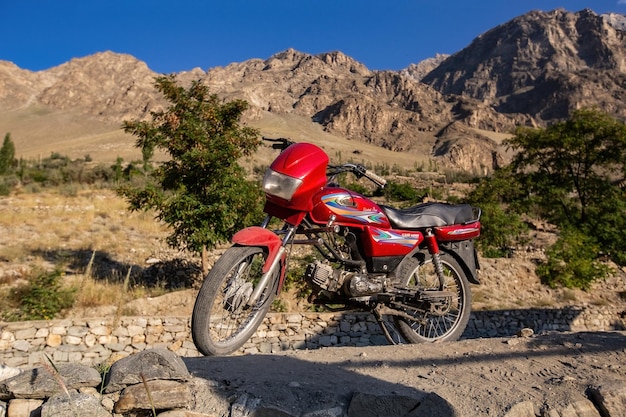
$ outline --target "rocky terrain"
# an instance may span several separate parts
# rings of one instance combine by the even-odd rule
[[[626,332],[565,333],[526,337],[478,339],[443,344],[330,348],[273,354],[207,358],[181,358],[169,351],[160,349],[147,350],[114,362],[103,378],[92,368],[77,364],[65,364],[54,369],[48,364],[31,369],[0,368],[0,416],[8,409],[8,417],[40,415],[44,417],[83,415],[125,417],[140,417],[150,415],[150,410],[157,410],[160,417],[234,417],[257,416],[293,417],[439,417],[621,417],[626,411],[626,368],[623,363],[626,347]]]
[[[626,79],[626,54],[623,27],[609,17],[600,16],[587,9],[573,15],[560,9],[547,13],[533,12],[517,18],[481,35],[469,46],[448,59],[421,80],[442,93],[468,96],[501,114],[510,115],[532,114],[532,122],[541,124],[545,121],[566,117],[573,108],[596,106],[623,119],[626,115],[623,84]],[[477,127],[487,129],[499,127],[486,125],[489,121],[479,116]]]

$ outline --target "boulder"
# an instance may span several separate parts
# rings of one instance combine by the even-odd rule
[[[105,393],[110,393],[122,390],[128,386],[159,379],[164,380],[187,381],[192,378],[186,366],[180,357],[173,352],[163,349],[150,349],[129,356],[119,360],[112,365],[109,372],[106,377],[105,388]]]
[[[86,394],[79,393],[73,389],[69,394],[63,393],[50,398],[41,408],[41,417],[71,417],[78,416],[101,417],[110,417],[111,415],[101,404],[96,397]]]
[[[117,413],[126,413],[131,411],[144,410],[166,410],[189,407],[192,399],[191,392],[188,386],[181,382],[169,380],[154,380],[124,388],[113,410]]]
[[[15,376],[0,382],[0,399],[20,398],[25,399],[43,399],[48,398],[64,390],[61,384],[64,384],[66,389],[76,389],[86,387],[98,387],[101,383],[101,377],[96,369],[83,365],[70,363],[59,365],[55,370],[42,367],[27,370]]]

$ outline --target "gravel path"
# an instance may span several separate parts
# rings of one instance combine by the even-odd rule
[[[537,411],[562,410],[573,404],[588,399],[588,388],[611,383],[626,384],[626,332],[610,332],[557,333],[526,337],[478,339],[447,343],[422,345],[329,348],[310,351],[295,351],[278,354],[186,359],[187,366],[193,374],[219,383],[235,393],[245,392],[268,403],[296,410],[309,403],[345,404],[354,392],[378,395],[403,395],[422,398],[429,393],[435,393],[443,399],[443,405],[463,416],[502,416],[515,405],[531,401]]]

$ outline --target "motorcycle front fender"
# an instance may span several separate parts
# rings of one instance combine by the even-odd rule
[[[268,272],[280,252],[281,252],[282,242],[280,238],[276,234],[269,230],[258,226],[252,226],[241,230],[234,235],[231,240],[233,243],[242,246],[254,246],[267,248],[268,255],[263,268],[264,273]]]

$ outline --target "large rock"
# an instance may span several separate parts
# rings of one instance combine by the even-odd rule
[[[110,393],[121,390],[127,386],[158,379],[166,380],[187,381],[191,379],[191,375],[181,358],[172,352],[164,349],[151,349],[129,356],[118,361],[113,364],[106,378],[105,389],[105,393]]]
[[[608,381],[601,386],[590,388],[590,394],[591,398],[599,409],[602,411],[602,415],[608,417],[626,416],[626,387],[623,382],[617,381]]]
[[[348,411],[348,417],[374,417],[397,416],[405,416],[419,404],[419,400],[411,397],[390,395],[380,396],[357,392],[353,396]]]
[[[144,410],[165,410],[188,407],[192,399],[189,387],[182,383],[177,381],[165,380],[156,380],[127,387],[122,392],[119,399],[116,403],[114,409],[115,413],[126,413],[131,411]]]
[[[76,364],[63,364],[58,366],[56,370],[39,367],[25,371],[13,377],[0,382],[0,399],[20,398],[27,399],[43,399],[48,398],[64,390],[61,384],[64,384],[66,389],[76,389],[84,387],[98,387],[101,383],[101,376],[95,369],[87,366]]]
[[[44,400],[32,399],[14,399],[9,402],[7,410],[7,416],[10,417],[35,417],[40,416],[41,408]]]
[[[101,417],[110,417],[111,415],[101,404],[99,400],[95,397],[87,394],[78,393],[77,391],[72,390],[69,395],[65,393],[57,395],[49,399],[41,408],[41,417],[73,417],[78,416]]]
[[[264,405],[262,400],[244,393],[233,403],[230,412],[230,417],[266,416],[277,417],[296,417],[296,416],[277,406],[269,405]]]
[[[21,371],[19,368],[15,368],[2,364],[0,364],[0,381],[2,381],[8,379],[21,373]]]

